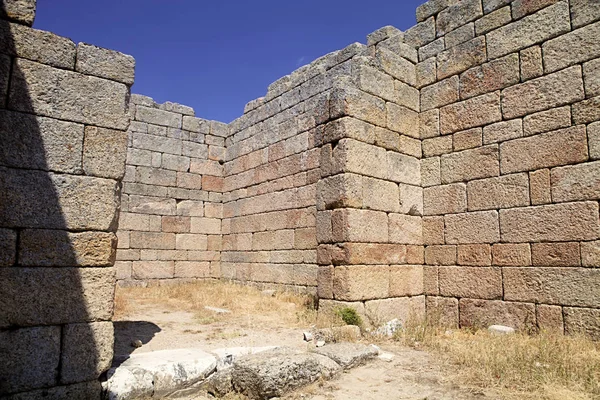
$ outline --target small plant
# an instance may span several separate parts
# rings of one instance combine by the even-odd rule
[[[348,307],[344,307],[336,310],[336,314],[348,325],[362,326],[362,320],[360,316],[355,309]]]

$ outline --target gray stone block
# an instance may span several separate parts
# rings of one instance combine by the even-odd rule
[[[48,389],[36,390],[17,394],[6,397],[5,400],[37,400],[41,398],[45,400],[61,400],[65,399],[74,400],[100,400],[102,388],[100,382],[96,380],[94,381],[77,384],[62,386],[58,386]]]
[[[440,12],[436,20],[437,28],[437,36],[440,37],[457,28],[482,16],[483,12],[481,0],[463,0],[451,6]]]
[[[74,70],[76,53],[75,44],[70,39],[58,36],[53,33],[30,28],[22,25],[0,21],[0,53],[2,53],[27,59],[56,67]]]
[[[0,217],[5,227],[44,228],[48,229],[91,230],[105,230],[114,229],[116,221],[116,211],[118,203],[118,187],[116,181],[98,178],[75,176],[34,171],[0,168],[0,186],[3,190],[0,194]]]
[[[17,236],[16,231],[5,229],[0,228],[0,267],[6,267],[11,266],[15,263],[16,257]]]
[[[112,322],[98,322],[86,324],[72,324],[66,325],[63,329],[63,350],[61,356],[61,383],[75,383],[96,380],[104,372],[110,368],[113,356],[114,331]]]
[[[135,61],[133,57],[113,50],[106,49],[83,43],[79,43],[77,47],[77,58],[75,70],[82,73],[96,76],[124,83],[130,86],[134,83],[135,69]]]
[[[0,310],[0,328],[7,328],[11,326],[23,326],[50,325],[108,320],[112,317],[115,280],[115,271],[111,268],[20,268],[0,268],[0,281],[12,284],[0,286],[0,296],[3,302],[3,306]]]
[[[205,134],[210,134],[210,121],[203,119],[190,116],[183,116],[183,129],[193,132]]]
[[[0,354],[2,354],[2,361],[0,365],[0,391],[3,395],[17,392],[30,390],[55,385],[57,376],[61,347],[61,328],[57,326],[25,328],[4,331],[0,331]]]
[[[81,162],[83,142],[83,125],[74,123],[66,122],[44,117],[36,117],[29,114],[0,110],[0,140],[2,144],[0,148],[0,165],[19,168],[28,168],[78,174],[82,172]]]
[[[29,267],[38,266],[50,267],[55,266],[112,266],[115,259],[117,240],[115,233],[97,232],[87,232],[75,233],[58,230],[34,230],[26,229],[21,232],[19,244],[19,261],[20,265]]]
[[[0,18],[5,19],[13,20],[24,24],[30,26],[33,24],[35,18],[36,8],[36,0],[2,0],[2,5],[0,8]]]
[[[125,173],[125,164],[127,156],[127,132],[91,126],[86,126],[83,150],[83,167],[86,175],[117,179],[118,180],[122,179]]]
[[[8,90],[10,71],[11,60],[10,57],[0,54],[0,108],[4,108],[6,105],[7,94]]]
[[[367,45],[372,46],[392,36],[404,34],[400,30],[392,26],[385,26],[367,35]]]
[[[122,130],[128,129],[129,119],[127,113],[127,103],[128,91],[127,86],[123,84],[59,69],[22,59],[18,59],[15,63],[9,96],[9,108],[16,110],[66,120]]]
[[[158,109],[141,106],[136,106],[136,120],[147,123],[176,128],[182,128],[182,115],[171,112]]]

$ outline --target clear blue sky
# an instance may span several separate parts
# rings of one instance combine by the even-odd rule
[[[265,94],[270,83],[321,56],[356,42],[366,43],[366,34],[386,25],[393,25],[404,31],[415,24],[415,8],[425,0],[399,0],[378,2],[349,0],[305,0],[301,1],[271,0],[39,0],[34,27],[68,37],[76,42],[85,42],[131,54],[136,58],[136,81],[131,92],[152,96],[157,102],[171,101],[195,107],[196,116],[228,122],[240,116],[246,103]]]

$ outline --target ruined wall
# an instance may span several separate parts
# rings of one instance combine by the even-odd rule
[[[425,289],[429,312],[440,311],[450,323],[466,326],[500,323],[524,329],[546,328],[600,335],[600,228],[598,202],[600,198],[599,125],[600,43],[600,2],[585,0],[556,1],[463,0],[458,1],[430,1],[417,9],[419,24],[404,33],[405,41],[418,46],[417,82],[421,90],[420,128],[423,152],[421,169],[424,192]]]
[[[128,56],[81,43],[77,45],[68,39],[30,28],[35,15],[35,0],[3,0],[0,4],[0,357],[0,397],[10,399],[64,398],[91,399],[100,397],[99,375],[110,366],[113,354],[113,297],[115,281],[114,263],[120,182],[125,171],[129,89],[134,77],[134,59]]]
[[[156,104],[151,98],[133,94],[130,109],[132,120],[128,133],[127,169],[124,179],[118,236],[117,277],[120,285],[139,285],[167,283],[212,277],[220,277],[221,221],[223,210],[222,198],[223,182],[223,162],[225,155],[225,138],[228,132],[227,124],[196,118],[193,109],[175,103]]]

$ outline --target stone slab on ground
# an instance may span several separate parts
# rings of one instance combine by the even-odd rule
[[[312,350],[314,353],[323,355],[333,360],[345,369],[353,368],[366,363],[369,360],[377,357],[378,353],[377,349],[371,346],[363,345],[365,344],[341,342],[327,345],[323,347]]]
[[[102,383],[106,398],[110,400],[139,399],[152,397],[157,398],[165,397],[180,390],[190,387],[206,378],[215,371],[217,364],[216,357],[199,349],[178,349],[176,350],[166,350],[147,353],[134,354],[118,366],[109,370],[107,382]]]

